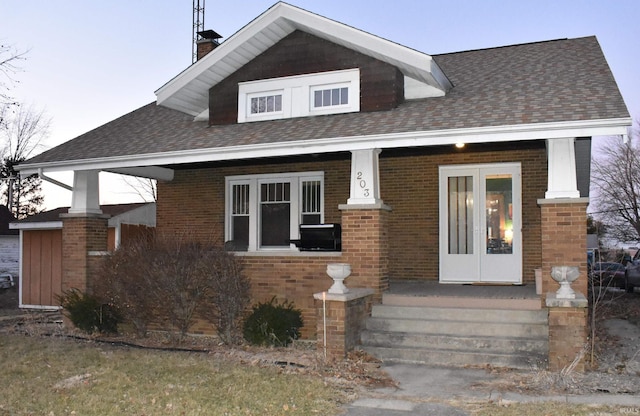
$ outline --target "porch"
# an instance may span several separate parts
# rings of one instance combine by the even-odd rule
[[[530,310],[538,310],[542,308],[541,296],[537,294],[535,284],[512,285],[442,284],[436,281],[413,281],[391,280],[389,284],[389,290],[383,293],[383,303],[388,305],[399,306],[447,307],[454,308],[459,307],[483,309]]]

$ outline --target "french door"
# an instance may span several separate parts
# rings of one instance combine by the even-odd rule
[[[522,284],[521,187],[520,164],[507,164],[444,166],[440,168],[439,178],[440,218],[440,248],[439,263],[440,283],[503,283]]]

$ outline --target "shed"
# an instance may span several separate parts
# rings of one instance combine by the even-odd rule
[[[62,256],[63,252],[62,237],[62,221],[60,215],[68,212],[69,207],[61,207],[32,216],[24,220],[11,223],[9,228],[19,234],[19,245],[20,249],[19,262],[20,277],[19,282],[19,304],[21,308],[47,309],[59,307],[56,296],[62,293]],[[101,205],[102,212],[109,216],[107,233],[108,239],[108,250],[112,251],[125,241],[132,239],[149,232],[155,227],[156,209],[155,203],[136,203],[132,204]]]

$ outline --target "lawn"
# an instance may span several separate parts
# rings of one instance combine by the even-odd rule
[[[0,334],[0,371],[2,382],[0,415],[61,415],[66,414],[89,415],[268,415],[309,414],[336,415],[342,394],[318,378],[299,374],[286,374],[277,367],[260,367],[225,361],[206,353],[154,351],[119,347],[54,337],[46,338]]]

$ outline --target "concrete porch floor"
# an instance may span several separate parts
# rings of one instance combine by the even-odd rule
[[[392,280],[388,291],[383,294],[383,303],[388,305],[405,306],[459,307],[489,309],[525,309],[530,310],[541,309],[542,304],[540,295],[536,295],[535,284],[515,285],[475,285],[443,284],[433,281],[406,281]]]

